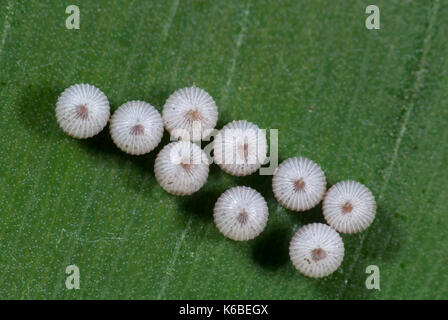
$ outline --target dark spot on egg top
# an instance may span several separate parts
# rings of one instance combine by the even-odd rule
[[[294,189],[296,192],[299,191],[303,190],[305,186],[305,182],[301,179],[299,179],[294,182]]]
[[[315,248],[317,249],[313,249],[311,253],[312,260],[316,262],[325,259],[327,256],[327,254],[325,250],[321,248]]]
[[[249,217],[247,212],[244,210],[241,212],[240,212],[237,218],[237,221],[242,225],[246,224],[248,220]]]
[[[353,209],[353,207],[351,203],[350,202],[346,202],[342,207],[343,214],[344,213],[350,213]]]
[[[187,119],[192,122],[195,121],[200,121],[204,118],[203,117],[199,110],[195,109],[196,110],[189,110],[186,115],[187,115]]]
[[[138,124],[134,126],[130,129],[130,134],[133,135],[137,136],[140,135],[144,135],[145,131],[144,127],[142,126],[144,125]]]
[[[78,105],[75,112],[75,118],[78,119],[86,120],[87,119],[89,114],[88,109],[85,105]]]

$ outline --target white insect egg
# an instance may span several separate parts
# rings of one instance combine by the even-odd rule
[[[75,84],[64,90],[57,100],[56,107],[56,116],[58,124],[65,133],[73,137],[81,139],[91,137],[97,134],[106,126],[110,116],[110,106],[107,98],[105,94],[93,85],[85,84]]]
[[[194,86],[177,90],[169,96],[163,108],[162,116],[165,127],[171,135],[181,140],[198,141],[209,136],[216,125],[218,117],[218,111],[217,106],[213,98],[203,89]]]
[[[233,176],[247,176],[257,171],[264,162],[266,158],[267,148],[266,133],[256,125],[246,120],[231,121],[221,129],[215,137],[213,145],[215,162],[219,165],[222,170]]]
[[[173,142],[165,146],[159,153],[156,158],[154,166],[155,177],[164,190],[175,195],[189,195],[197,191],[203,186],[207,179],[209,171],[209,165],[207,156],[200,147],[195,144],[188,141]]]
[[[293,157],[282,162],[274,172],[272,183],[273,191],[275,197],[279,203],[288,209],[295,211],[304,211],[312,208],[318,204],[323,198],[326,188],[326,179],[323,171],[316,163],[309,159],[302,157]]]
[[[148,103],[141,101],[131,101],[124,104],[117,109],[111,117],[110,126],[110,133],[113,141],[122,151],[134,155],[139,155],[147,153],[153,150],[161,141],[163,134],[163,124],[162,119],[158,111]]]
[[[242,241],[253,239],[261,233],[267,224],[268,214],[268,208],[266,202],[260,193],[250,187],[239,186],[226,190],[218,199],[214,208],[214,220],[217,227],[223,235],[233,240]]]
[[[296,269],[307,276],[315,278],[325,277],[332,273],[339,267],[342,262],[344,254],[344,245],[341,237],[336,231],[327,225],[319,223],[313,223],[304,226],[297,231],[290,242],[289,252],[291,260]]]
[[[323,204],[323,214],[328,224],[338,231],[344,233],[356,233],[365,230],[374,220],[376,212],[376,203],[373,195],[367,187],[360,183],[355,181],[348,180],[337,183],[330,188],[325,196]]]

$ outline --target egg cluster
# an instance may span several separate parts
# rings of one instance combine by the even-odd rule
[[[66,134],[79,139],[88,138],[98,134],[110,121],[110,136],[119,149],[129,154],[138,155],[149,153],[159,145],[162,139],[164,127],[176,141],[166,145],[157,155],[154,166],[154,174],[161,187],[171,194],[180,196],[189,195],[199,190],[207,181],[210,163],[206,153],[195,143],[208,138],[215,128],[218,118],[218,108],[213,98],[205,91],[195,86],[178,90],[168,97],[161,114],[149,103],[142,101],[130,101],[122,104],[110,118],[110,106],[106,95],[93,85],[85,84],[75,84],[62,92],[56,104],[56,117],[59,125]],[[342,262],[344,254],[344,245],[340,233],[355,233],[363,231],[373,222],[376,212],[376,201],[368,188],[359,182],[349,180],[336,183],[328,191],[325,174],[318,164],[304,157],[294,157],[281,162],[274,172],[272,180],[272,190],[277,201],[285,208],[297,212],[309,210],[323,201],[323,215],[328,224],[312,223],[304,226],[295,233],[290,243],[289,252],[292,263],[304,275],[315,278],[324,277],[334,272]],[[257,171],[266,160],[267,144],[265,132],[248,120],[231,121],[218,132],[213,141],[214,160],[223,171],[234,176],[247,176]],[[237,186],[227,190],[216,201],[213,213],[215,223],[219,231],[226,237],[236,241],[245,241],[257,237],[266,227],[269,215],[267,203],[259,192],[247,186]]]

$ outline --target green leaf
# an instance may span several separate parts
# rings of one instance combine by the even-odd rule
[[[100,299],[135,298],[234,299],[447,299],[448,283],[448,124],[447,3],[443,1],[376,1],[381,14],[381,30],[367,30],[365,25],[367,1],[178,1],[80,1],[80,30],[65,28],[67,2],[55,1],[4,1],[0,5],[0,297],[7,299]],[[279,160],[298,155],[309,157],[323,167],[330,185],[345,179],[356,179],[369,187],[376,197],[378,208],[376,220],[364,233],[343,236],[346,252],[343,263],[335,273],[324,279],[309,279],[297,272],[289,261],[288,244],[294,232],[305,223],[323,221],[321,206],[303,214],[284,209],[273,199],[270,176],[230,177],[213,164],[207,184],[197,193],[186,198],[169,195],[156,183],[153,172],[154,159],[161,146],[147,156],[131,157],[119,151],[111,141],[108,130],[89,140],[74,140],[59,130],[54,113],[56,98],[68,86],[81,82],[94,84],[108,96],[113,110],[130,99],[146,100],[160,109],[173,90],[194,84],[208,91],[215,98],[220,111],[218,129],[233,119],[247,119],[265,129],[279,129]],[[269,205],[270,215],[267,228],[257,239],[241,243],[223,238],[213,223],[212,210],[217,197],[229,187],[239,185],[252,186],[263,194]],[[374,264],[380,268],[380,291],[365,289],[366,267]],[[66,290],[66,266],[73,264],[80,268],[80,290]],[[163,144],[170,140],[166,133]]]

